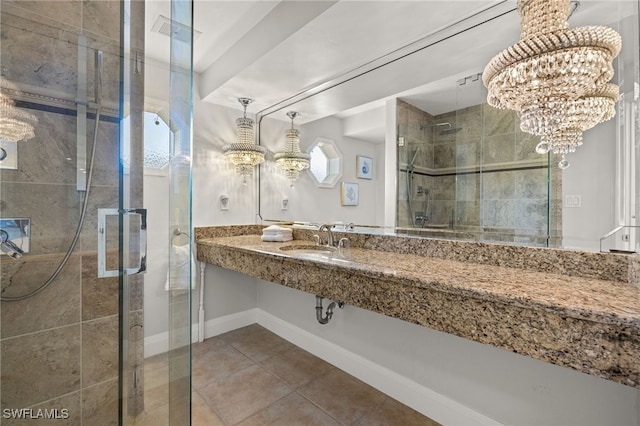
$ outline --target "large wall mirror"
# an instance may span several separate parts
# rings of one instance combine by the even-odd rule
[[[358,205],[341,205],[339,184],[329,188],[318,187],[309,174],[302,172],[293,186],[270,160],[260,167],[260,215],[263,220],[356,224],[355,228],[428,237],[500,242],[541,247],[560,247],[594,251],[639,251],[640,176],[637,169],[640,158],[637,136],[640,132],[640,37],[638,27],[639,1],[581,1],[569,21],[570,26],[607,25],[622,34],[623,49],[616,60],[614,82],[620,86],[621,97],[616,106],[616,117],[585,132],[583,145],[567,157],[571,165],[565,170],[558,168],[559,156],[534,152],[539,139],[520,130],[518,116],[514,112],[495,109],[486,103],[487,92],[480,78],[484,67],[494,55],[519,40],[519,17],[514,2],[447,2],[412,2],[417,10],[430,11],[416,42],[384,51],[378,58],[347,72],[336,72],[336,77],[319,79],[319,84],[259,112],[260,142],[272,153],[284,150],[288,111],[297,111],[301,151],[307,151],[318,138],[332,139],[342,155],[341,182],[358,184]],[[384,5],[398,2],[348,2],[352,8],[362,3],[361,21],[375,23],[375,15],[381,14],[394,23]],[[371,172],[364,178],[357,170],[357,158],[371,159]]]

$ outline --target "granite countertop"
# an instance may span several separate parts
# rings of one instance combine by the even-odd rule
[[[373,311],[525,355],[627,385],[640,388],[640,288],[616,275],[616,279],[609,280],[487,264],[475,263],[401,252],[374,250],[357,246],[328,255],[309,255],[297,250],[280,250],[297,245],[308,246],[314,242],[307,240],[295,240],[283,243],[263,242],[254,229],[245,229],[251,235],[214,236],[201,233],[197,238],[199,260]],[[624,265],[625,258],[620,258],[618,264]]]

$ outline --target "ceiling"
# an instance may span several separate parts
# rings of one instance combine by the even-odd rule
[[[249,97],[255,100],[248,110],[253,113],[268,112],[275,118],[285,120],[292,101],[273,107],[282,101],[293,97],[295,108],[301,114],[297,122],[302,123],[338,113],[342,118],[380,107],[386,99],[398,96],[434,115],[481,102],[484,96],[482,82],[473,80],[492,56],[519,39],[519,17],[515,11],[516,1],[460,0],[429,0],[257,1],[239,1],[195,0],[194,27],[200,33],[194,41],[194,66],[197,96],[205,101],[240,109],[237,97]],[[633,7],[634,2],[587,1],[583,1],[569,23],[573,26],[606,24],[617,21],[626,2]],[[159,15],[170,17],[169,1],[151,0],[146,5],[146,55],[168,63],[168,36],[150,31]],[[322,90],[321,94],[303,100],[305,90],[314,93]],[[404,57],[415,49],[420,52]]]

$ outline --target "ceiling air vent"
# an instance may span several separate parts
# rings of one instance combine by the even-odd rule
[[[177,39],[185,42],[189,41],[190,34],[189,27],[183,24],[174,21],[162,15],[159,15],[151,29],[152,32],[156,32],[170,37],[173,31]],[[194,40],[198,38],[202,33],[202,32],[194,29]]]

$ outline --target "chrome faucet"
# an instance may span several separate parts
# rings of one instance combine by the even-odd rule
[[[0,230],[0,249],[1,251],[14,259],[19,259],[24,253],[24,251],[9,239],[9,234],[4,230]]]
[[[325,224],[323,224],[319,226],[318,231],[320,233],[324,230],[326,230],[328,234],[327,241],[327,245],[333,247],[334,245],[334,238],[333,233],[331,230],[331,225]],[[321,238],[320,241],[321,243]]]

